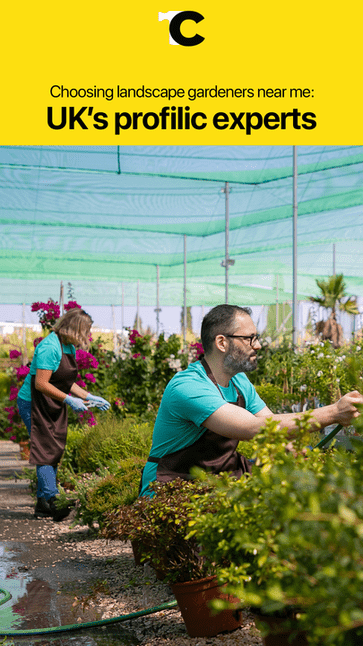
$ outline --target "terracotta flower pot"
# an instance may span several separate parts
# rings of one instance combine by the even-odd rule
[[[176,599],[188,633],[192,637],[208,637],[213,636],[225,631],[232,631],[238,628],[241,624],[241,611],[223,610],[214,616],[207,603],[215,598],[224,599],[234,602],[240,601],[226,594],[218,585],[216,576],[212,576],[198,580],[172,584],[171,588]]]
[[[269,616],[255,615],[254,615],[257,628],[264,631],[267,626],[269,633],[262,637],[264,646],[308,646],[308,643],[306,633],[302,631],[296,633],[296,628],[288,618]]]

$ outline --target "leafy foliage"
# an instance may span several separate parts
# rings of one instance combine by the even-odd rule
[[[145,458],[132,456],[118,461],[117,465],[113,465],[113,471],[103,466],[93,473],[87,473],[76,475],[68,474],[67,486],[72,488],[68,491],[61,487],[59,502],[61,507],[75,502],[76,511],[73,524],[81,524],[88,525],[92,528],[95,522],[102,528],[104,521],[104,517],[110,510],[118,508],[123,505],[130,505],[137,499],[142,467],[145,463]]]
[[[62,462],[66,467],[79,473],[91,473],[102,467],[116,468],[120,460],[132,457],[147,458],[151,446],[152,426],[146,423],[137,423],[131,419],[118,419],[110,413],[106,413],[95,427],[81,430],[74,427],[68,435],[66,447]]]
[[[169,483],[153,483],[152,488],[153,493],[152,497],[140,497],[132,506],[124,506],[109,513],[105,516],[105,523],[101,534],[108,539],[130,540],[137,543],[142,560],[146,560],[157,570],[163,572],[165,577],[168,581],[179,582],[197,579],[214,573],[213,563],[201,556],[198,542],[193,538],[187,539],[189,518],[192,501],[201,497],[204,501],[203,509],[210,509],[213,505],[213,498],[210,491],[210,487],[198,482],[184,481],[179,478]]]
[[[361,604],[363,585],[361,571],[363,560],[363,483],[361,475],[361,465],[363,457],[363,441],[354,439],[355,453],[332,451],[322,454],[318,450],[305,452],[304,447],[308,441],[309,416],[305,415],[302,421],[295,454],[286,451],[287,438],[285,429],[279,429],[275,422],[268,421],[264,432],[256,436],[254,442],[257,465],[253,477],[236,482],[208,477],[206,482],[215,488],[215,508],[212,513],[203,511],[203,499],[193,502],[191,533],[203,544],[203,552],[208,559],[213,556],[218,564],[218,575],[221,582],[227,582],[229,592],[241,599],[242,604],[262,607],[264,612],[276,612],[290,606],[299,607],[299,626],[308,631],[310,642],[316,644],[346,645],[353,634],[363,634],[363,612]],[[228,567],[222,567],[223,560],[231,562]]]

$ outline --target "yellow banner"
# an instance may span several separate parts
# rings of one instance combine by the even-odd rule
[[[0,144],[5,145],[199,145],[293,144],[298,145],[357,145],[363,143],[362,114],[362,3],[335,4],[321,0],[314,5],[288,1],[234,2],[226,4],[199,0],[186,5],[144,0],[134,3],[65,0],[57,5],[40,0],[34,4],[20,0],[3,7],[0,29],[1,70]]]

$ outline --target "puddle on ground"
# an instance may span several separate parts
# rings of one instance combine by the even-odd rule
[[[48,629],[54,626],[77,624],[80,614],[82,623],[99,620],[101,615],[96,609],[88,608],[83,612],[78,607],[74,608],[74,587],[72,595],[64,585],[64,593],[58,583],[54,589],[47,581],[33,578],[26,566],[22,565],[20,555],[23,549],[21,544],[0,543],[0,588],[4,589],[12,595],[11,599],[0,606],[0,631],[11,631],[36,629],[43,628]],[[140,643],[133,632],[125,630],[121,622],[115,624],[66,632],[67,633],[55,634],[8,636],[3,646],[132,646]],[[0,600],[4,598],[2,593]]]

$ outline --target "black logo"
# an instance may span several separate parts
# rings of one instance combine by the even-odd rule
[[[188,47],[197,45],[204,41],[204,38],[198,33],[191,37],[185,37],[181,32],[181,26],[184,21],[190,20],[196,23],[196,24],[204,20],[204,16],[195,11],[182,11],[180,12],[170,11],[166,13],[159,12],[159,21],[166,19],[170,20],[169,30],[170,36],[169,40],[170,44],[177,44]]]

